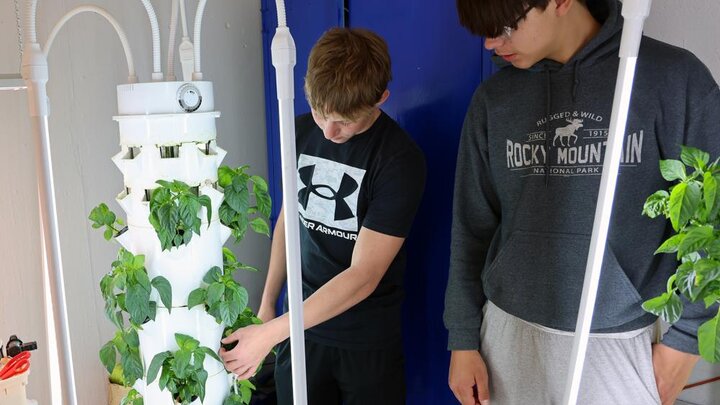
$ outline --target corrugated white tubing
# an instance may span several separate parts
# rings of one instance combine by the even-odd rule
[[[166,79],[169,81],[175,81],[174,66],[174,51],[176,35],[177,24],[178,18],[178,10],[179,0],[172,0],[172,6],[169,37],[168,42],[167,72]]]
[[[137,79],[132,52],[129,45],[126,34],[118,22],[105,9],[95,6],[89,5],[85,5],[74,8],[63,16],[54,27],[49,35],[43,51],[46,57],[47,57],[57,35],[64,24],[74,16],[84,12],[90,12],[95,13],[105,18],[113,27],[118,35],[125,54],[128,67],[128,83],[136,83]],[[30,41],[36,40],[36,35],[33,22],[31,25],[33,33],[24,33]],[[33,0],[33,3],[37,4],[37,0]],[[34,15],[34,9],[32,14]]]
[[[153,50],[153,72],[152,77],[153,81],[161,81],[163,78],[161,67],[161,59],[160,36],[159,27],[157,17],[153,7],[149,0],[141,0],[142,3],[146,10],[151,26]]]
[[[207,0],[200,0],[198,4],[194,22],[193,38],[194,52],[194,60],[195,68],[193,74],[193,80],[202,80],[201,61],[201,34],[202,20]]]

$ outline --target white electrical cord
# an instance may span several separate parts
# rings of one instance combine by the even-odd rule
[[[142,3],[146,10],[151,26],[153,50],[153,68],[152,81],[163,81],[163,76],[161,68],[161,59],[160,36],[159,27],[157,17],[153,7],[149,0],[141,0]]]
[[[198,81],[203,79],[201,68],[201,31],[203,15],[207,0],[199,0],[195,17],[193,34],[194,56],[194,64],[195,66],[192,77],[192,81]]]
[[[172,9],[171,14],[170,29],[168,41],[167,73],[166,78],[167,81],[175,81],[176,79],[174,71],[175,70],[174,63],[174,50],[176,37],[176,33],[178,17],[178,12],[179,0],[172,0]]]
[[[137,79],[132,52],[129,45],[126,34],[118,22],[106,10],[96,6],[88,5],[84,5],[71,10],[63,16],[53,28],[46,42],[43,52],[46,58],[49,53],[56,37],[63,25],[74,16],[84,12],[93,12],[105,18],[114,28],[121,42],[125,54],[128,67],[128,83],[136,83]],[[29,34],[29,38],[36,38],[36,34]]]

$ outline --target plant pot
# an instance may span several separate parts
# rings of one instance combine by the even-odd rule
[[[139,149],[137,156],[126,147],[116,155],[112,159],[123,174],[125,186],[133,190],[147,190],[157,188],[156,180],[164,180],[168,181],[179,180],[191,185],[199,185],[208,180],[212,182],[217,181],[217,175],[218,167],[226,155],[226,151],[216,146],[213,141],[207,151],[203,143],[198,144],[194,142],[180,144],[178,157],[168,158],[163,158],[157,145],[145,145]]]
[[[122,400],[128,393],[132,388],[123,386],[118,384],[109,383],[108,394],[108,405],[119,405]]]

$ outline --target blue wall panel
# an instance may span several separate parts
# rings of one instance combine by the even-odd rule
[[[408,263],[405,286],[404,325],[408,405],[437,405],[457,403],[447,386],[449,355],[446,349],[447,334],[442,323],[449,254],[452,200],[455,161],[462,121],[473,92],[482,79],[492,72],[488,55],[483,49],[480,38],[473,37],[458,25],[454,2],[424,0],[408,2],[380,0],[344,0],[347,12],[343,20],[343,1],[317,1],[289,2],[293,8],[288,8],[288,22],[298,47],[298,65],[296,69],[296,113],[308,111],[302,92],[302,81],[309,49],[322,32],[331,26],[345,25],[371,29],[385,38],[388,43],[393,63],[393,80],[390,85],[391,94],[383,109],[408,131],[425,153],[428,170],[426,190],[412,233],[407,243]],[[275,201],[279,201],[280,173],[276,124],[268,123],[269,151],[271,170],[271,187],[278,189]],[[268,119],[277,119],[273,74],[267,72],[272,67],[266,57],[266,77],[273,82],[268,88]],[[266,27],[275,27],[274,13],[271,19],[265,18]],[[273,29],[268,32],[267,56]]]
[[[482,41],[472,36],[459,26],[454,1],[425,1],[397,2],[382,0],[350,0],[350,26],[368,28],[382,35],[388,43],[393,61],[393,80],[390,86],[391,95],[384,109],[409,132],[425,153],[428,171],[425,195],[408,243],[408,268],[406,273],[403,329],[405,340],[408,404],[457,404],[447,385],[449,353],[446,349],[447,337],[442,321],[449,255],[452,199],[456,155],[462,122],[472,94],[482,78]]]

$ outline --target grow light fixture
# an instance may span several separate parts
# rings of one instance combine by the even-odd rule
[[[576,405],[585,360],[587,347],[602,267],[619,168],[623,142],[632,90],[637,59],[645,19],[649,14],[652,0],[625,0],[622,4],[622,14],[624,22],[619,54],[620,59],[612,109],[607,151],[604,161],[588,257],[582,294],[576,327],[570,366],[568,370],[563,405]]]
[[[0,91],[12,91],[25,90],[27,87],[25,83],[20,74],[0,74]]]

